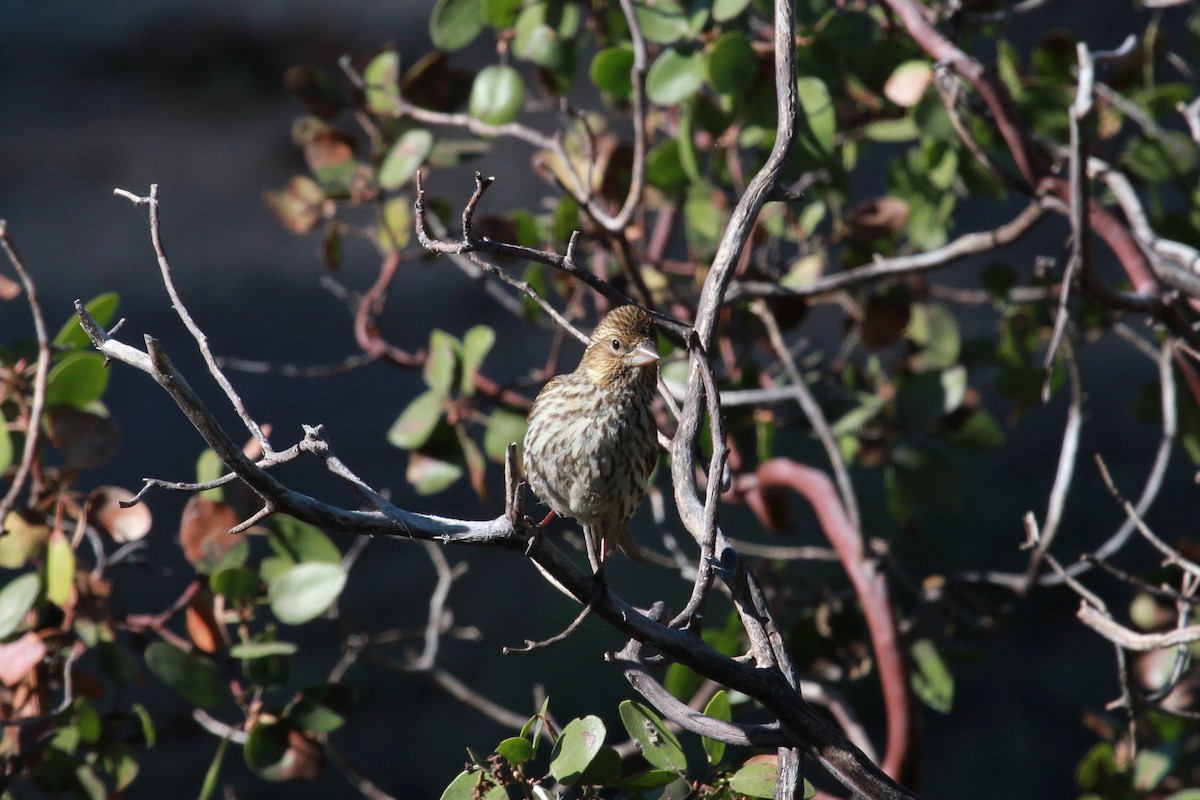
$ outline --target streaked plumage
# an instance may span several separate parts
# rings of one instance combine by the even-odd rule
[[[641,558],[626,526],[641,502],[657,457],[657,438],[651,405],[657,381],[658,355],[654,327],[647,313],[632,305],[614,309],[600,321],[576,370],[549,380],[533,404],[524,445],[524,469],[532,491],[559,516],[574,518],[586,528],[595,551],[589,553],[593,565],[601,564],[606,541],[636,559]]]

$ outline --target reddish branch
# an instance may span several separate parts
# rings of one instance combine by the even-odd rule
[[[936,61],[947,64],[975,90],[986,105],[999,132],[1006,144],[1020,173],[1032,189],[1052,195],[1065,204],[1071,202],[1068,181],[1048,173],[1046,166],[1038,156],[1029,132],[1019,121],[1014,103],[1005,90],[984,67],[936,30],[926,15],[926,10],[913,0],[882,0],[896,15],[911,37]],[[1159,285],[1146,258],[1127,228],[1093,201],[1089,206],[1091,227],[1104,241],[1118,259],[1138,294],[1153,296],[1159,293]]]
[[[383,261],[376,281],[362,298],[355,315],[354,328],[356,342],[363,351],[375,357],[385,359],[401,367],[416,369],[424,366],[428,354],[423,351],[413,354],[388,342],[381,335],[375,320],[382,311],[385,297],[396,275],[402,259],[400,253],[391,251]],[[527,410],[531,405],[530,399],[521,393],[501,386],[493,380],[477,371],[474,376],[474,385],[479,394],[498,404],[520,410]]]
[[[740,482],[749,504],[760,503],[762,491],[777,488],[789,489],[804,497],[813,508],[823,531],[835,549],[861,603],[874,649],[887,715],[887,745],[882,767],[887,774],[902,782],[910,782],[915,752],[915,717],[908,676],[888,595],[886,576],[866,556],[861,537],[851,523],[834,484],[824,472],[805,466],[786,458],[775,458],[762,463],[755,474]]]

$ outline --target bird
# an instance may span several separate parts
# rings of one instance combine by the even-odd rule
[[[627,526],[642,500],[657,459],[657,429],[650,409],[657,382],[659,356],[654,326],[648,314],[638,306],[624,305],[613,309],[599,321],[575,371],[552,378],[537,396],[529,413],[523,460],[526,478],[534,494],[552,510],[544,522],[554,515],[575,520],[583,526],[590,566],[595,574],[601,571],[611,545],[637,561],[643,560]]]

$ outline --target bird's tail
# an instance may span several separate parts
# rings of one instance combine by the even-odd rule
[[[602,549],[601,562],[603,562],[603,557],[613,550],[618,550],[624,553],[635,562],[642,563],[644,559],[631,533],[627,523],[603,529],[599,544]]]

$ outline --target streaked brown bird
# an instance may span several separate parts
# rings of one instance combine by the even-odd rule
[[[551,378],[532,405],[524,446],[524,469],[533,492],[559,516],[576,519],[584,528],[590,564],[598,572],[611,545],[638,561],[642,558],[629,532],[628,523],[641,502],[657,457],[657,439],[651,404],[657,381],[658,354],[654,327],[646,312],[629,304],[610,311],[596,327],[578,367],[572,373]]]

